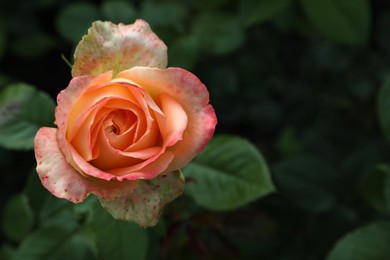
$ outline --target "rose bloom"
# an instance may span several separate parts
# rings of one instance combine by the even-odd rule
[[[43,127],[38,131],[35,140],[35,153],[37,161],[37,171],[44,186],[57,197],[65,198],[75,203],[81,202],[91,193],[105,200],[111,200],[131,194],[137,186],[137,180],[152,179],[169,174],[187,165],[206,145],[212,137],[217,122],[214,110],[210,104],[208,91],[198,78],[188,71],[178,68],[167,68],[166,46],[150,29],[146,22],[139,20],[134,24],[127,26],[100,22],[89,34],[99,33],[99,37],[85,36],[84,41],[94,41],[94,46],[80,44],[76,53],[72,79],[67,88],[61,91],[57,98],[55,114],[57,128]],[[116,44],[108,44],[104,37],[110,34],[115,35],[113,40]],[[122,38],[127,34],[127,39]],[[111,60],[114,55],[116,60]]]

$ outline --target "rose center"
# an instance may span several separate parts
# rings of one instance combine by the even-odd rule
[[[116,125],[113,121],[113,124],[107,127],[106,127],[105,131],[107,132],[105,133],[115,133],[113,134],[118,135],[120,134],[120,130],[118,126],[119,125]]]
[[[111,112],[106,118],[105,129],[104,129],[107,134],[121,135],[130,130],[131,132],[135,126],[137,122],[137,118],[133,112],[124,110],[118,110]]]

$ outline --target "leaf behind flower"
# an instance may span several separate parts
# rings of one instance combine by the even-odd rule
[[[46,93],[36,90],[33,86],[22,83],[10,85],[0,92],[0,145],[6,148],[13,149],[29,149],[33,148],[35,135],[38,129],[42,126],[51,126],[54,121],[54,113],[55,103]]]
[[[246,204],[262,197],[274,191],[275,189],[271,180],[268,168],[265,161],[262,156],[252,144],[241,138],[229,136],[218,136],[213,139],[203,152],[200,153],[197,158],[184,169],[185,176],[190,178],[186,188],[186,194],[190,196],[198,204],[209,209],[216,210],[230,210],[238,208]]]

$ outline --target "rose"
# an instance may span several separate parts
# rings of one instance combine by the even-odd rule
[[[106,22],[95,22],[92,27],[76,49],[75,62],[72,72],[74,77],[67,88],[58,94],[55,115],[57,128],[42,127],[35,137],[35,153],[37,161],[37,171],[43,185],[57,197],[64,198],[76,203],[83,201],[90,194],[96,194],[112,214],[125,219],[136,221],[130,214],[128,200],[132,198],[134,203],[144,203],[148,200],[149,192],[161,191],[159,195],[173,193],[167,198],[159,198],[158,206],[162,208],[165,204],[178,195],[170,190],[184,181],[175,172],[190,162],[205,146],[211,138],[215,129],[216,117],[213,109],[209,102],[208,91],[198,78],[188,71],[178,68],[166,68],[166,46],[150,29],[147,23],[138,19],[133,25],[117,25]],[[149,188],[139,182],[145,179],[153,180],[154,189]],[[160,185],[165,185],[166,190],[160,191]],[[166,181],[162,176],[171,176]],[[181,192],[182,188],[175,188]],[[145,205],[140,205],[143,210]]]

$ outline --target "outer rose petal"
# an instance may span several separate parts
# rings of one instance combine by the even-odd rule
[[[58,197],[67,199],[75,203],[82,202],[91,192],[101,198],[111,200],[120,196],[127,196],[134,191],[137,185],[137,181],[111,182],[98,180],[94,178],[87,178],[83,176],[72,167],[65,159],[58,146],[56,139],[57,128],[42,127],[39,130],[35,138],[35,146],[34,148],[37,161],[37,171],[43,185],[47,189],[53,194]]]
[[[101,204],[114,218],[136,223],[144,227],[149,227],[157,224],[160,214],[166,205],[180,195],[181,195],[184,189],[184,177],[180,171],[176,171],[164,176],[160,176],[150,180],[140,180],[136,190],[127,196],[118,197],[110,201],[103,198],[99,199]]]
[[[186,165],[205,147],[212,137],[214,132],[217,119],[214,111],[212,107],[209,103],[209,95],[207,89],[194,74],[179,68],[169,68],[162,70],[157,68],[135,67],[134,68],[121,72],[116,77],[128,79],[145,89],[153,98],[162,93],[167,93],[181,104],[187,114],[188,120],[187,128],[184,132],[182,140],[178,142],[173,146],[166,150],[174,152],[174,158],[165,173],[182,168]]]
[[[89,75],[98,75],[109,70],[114,70],[114,74],[120,71],[128,69],[137,66],[155,67],[164,68],[167,66],[167,47],[151,30],[148,24],[142,20],[136,20],[134,24],[127,25],[121,24],[117,25],[110,22],[97,21],[93,23],[91,28],[88,30],[88,34],[84,36],[76,48],[74,56],[75,61],[72,70],[72,76]]]

